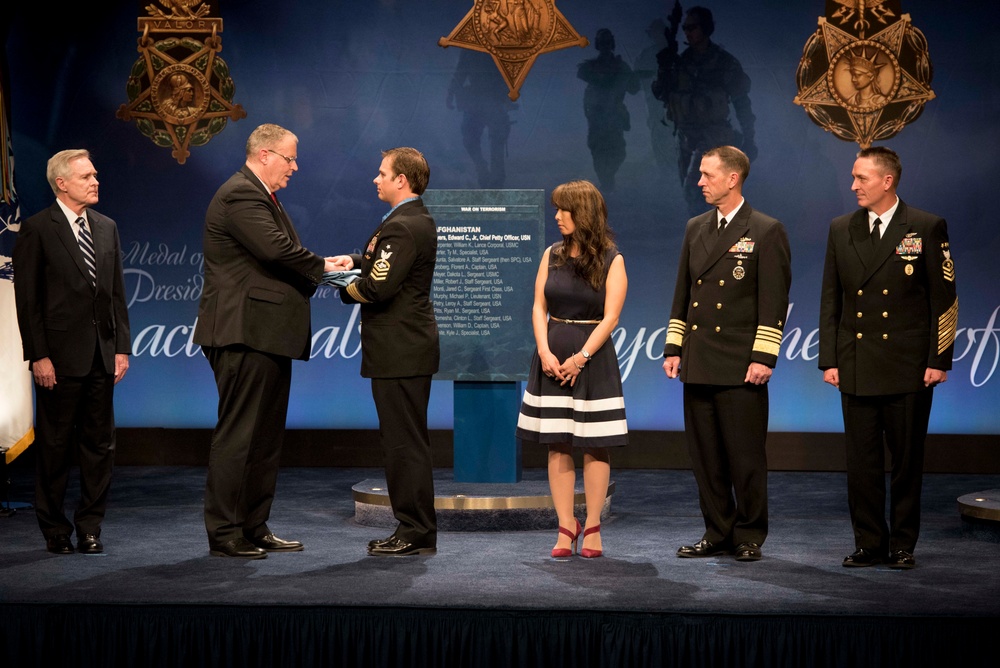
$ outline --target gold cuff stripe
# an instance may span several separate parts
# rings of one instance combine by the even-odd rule
[[[778,357],[780,350],[780,344],[776,344],[771,342],[756,339],[753,346],[753,351],[771,355]]]
[[[757,336],[768,336],[772,338],[775,338],[780,341],[783,335],[783,330],[779,328],[768,327],[760,324],[757,329]]]
[[[938,347],[938,354],[941,354],[949,348],[955,341],[958,318],[958,301],[957,297],[952,306],[944,313],[939,317],[938,326],[939,330]]]
[[[757,329],[757,334],[753,346],[753,351],[776,356],[775,357],[779,355],[783,332],[779,329],[760,325]]]
[[[672,345],[681,346],[683,343],[683,339],[686,329],[686,322],[676,319],[670,319],[668,326],[666,340],[666,345]]]
[[[348,285],[346,289],[349,295],[357,301],[361,303],[372,303],[366,299],[359,293],[356,282]]]

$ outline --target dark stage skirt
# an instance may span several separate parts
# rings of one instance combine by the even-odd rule
[[[544,376],[536,349],[532,359],[526,389],[521,406],[516,432],[517,437],[524,441],[545,444],[568,444],[577,448],[598,448],[627,445],[628,434],[620,371],[613,343],[610,339],[594,353],[573,387],[560,385],[558,380]],[[595,324],[574,324],[549,321],[550,348],[560,361],[583,347]]]

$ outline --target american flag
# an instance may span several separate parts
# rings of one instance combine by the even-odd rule
[[[0,335],[0,454],[8,464],[33,442],[32,403],[32,382],[28,364],[23,359],[21,340],[18,330],[14,296],[14,277],[11,257],[16,235],[20,227],[21,215],[14,179],[14,164],[6,60],[5,54],[0,49],[0,92],[0,223]]]

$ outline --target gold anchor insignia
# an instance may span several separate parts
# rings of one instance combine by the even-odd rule
[[[159,146],[173,147],[172,156],[182,165],[190,155],[190,146],[202,146],[224,129],[228,120],[236,121],[247,116],[241,104],[232,103],[235,87],[228,66],[220,56],[223,19],[211,16],[211,3],[200,0],[158,0],[163,9],[153,4],[144,7],[149,16],[138,17],[138,29],[142,32],[137,49],[141,56],[134,62],[126,87],[129,102],[119,107],[115,117],[127,122],[135,119],[138,130]],[[150,36],[157,34],[164,37],[156,41]],[[203,42],[194,36],[206,35]]]
[[[518,100],[520,88],[537,57],[541,54],[574,46],[586,47],[590,42],[578,33],[555,6],[555,0],[474,0],[474,5],[447,38],[442,37],[437,44],[443,47],[453,46],[489,53],[492,57],[509,88],[508,98]]]
[[[901,13],[900,0],[827,0],[828,14],[818,20],[819,28],[807,41],[796,73],[798,90],[794,103],[803,107],[813,121],[839,138],[867,148],[874,142],[892,137],[920,116],[926,103],[936,97],[929,85],[933,74],[926,38],[921,31],[913,26],[909,15]]]

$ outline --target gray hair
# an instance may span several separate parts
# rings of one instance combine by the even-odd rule
[[[259,150],[268,148],[276,145],[290,135],[297,141],[298,139],[292,132],[278,125],[269,123],[260,125],[252,132],[247,141],[246,148],[246,156],[248,159],[256,155]]]
[[[58,152],[49,159],[47,164],[46,177],[54,193],[58,195],[60,191],[56,181],[59,178],[68,178],[73,174],[69,164],[76,159],[85,158],[89,159],[90,155],[89,151],[85,149],[69,149]]]

